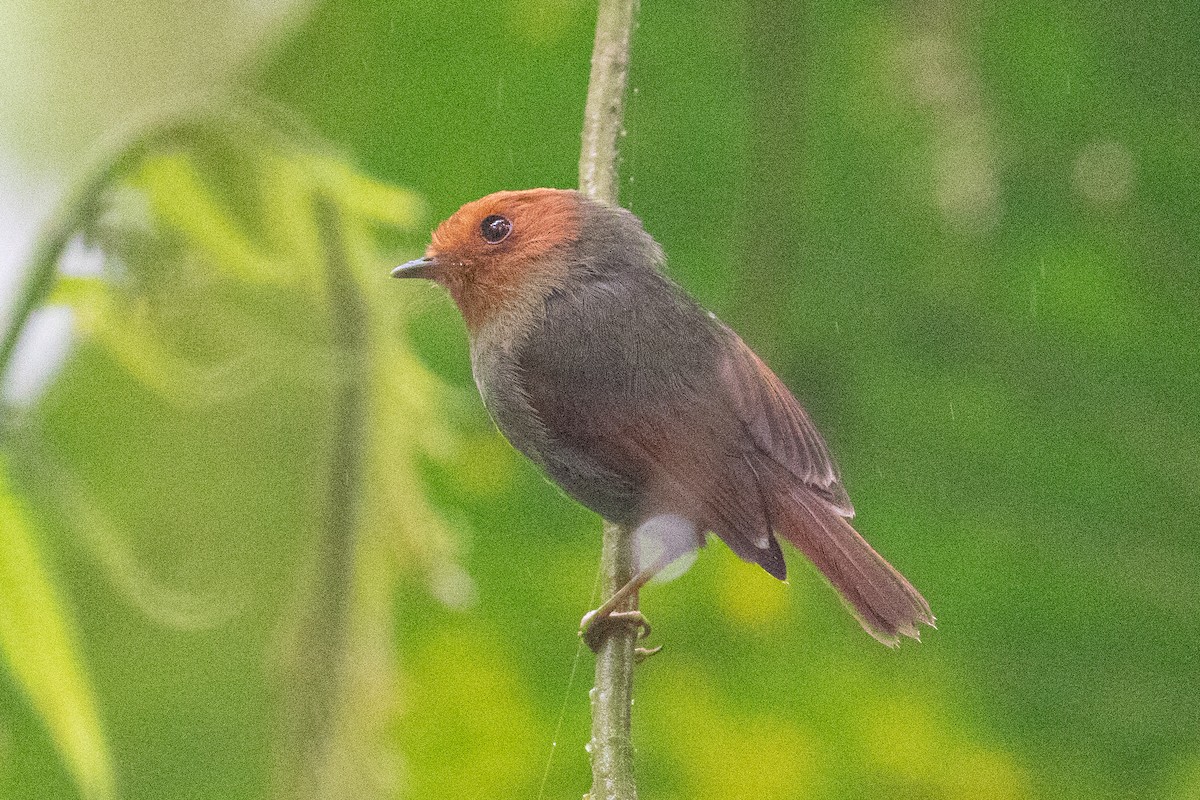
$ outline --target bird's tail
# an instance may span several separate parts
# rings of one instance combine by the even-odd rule
[[[895,647],[901,634],[919,640],[918,622],[934,627],[935,619],[927,601],[905,578],[868,544],[847,520],[825,502],[805,488],[788,487],[775,497],[773,520],[775,531],[802,552],[826,577],[842,596],[866,631],[883,644]]]

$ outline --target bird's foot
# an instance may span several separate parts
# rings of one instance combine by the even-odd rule
[[[647,660],[651,657],[655,655],[663,649],[663,645],[659,645],[652,648],[647,648],[637,647],[634,651],[634,657],[635,663],[640,664]]]
[[[651,634],[651,626],[641,611],[613,611],[600,615],[600,608],[586,613],[581,620],[579,634],[594,653],[598,651],[612,625],[630,625],[638,628],[638,639],[645,639]],[[642,658],[647,657],[662,648],[655,648],[651,651],[643,648],[637,648],[643,653]]]

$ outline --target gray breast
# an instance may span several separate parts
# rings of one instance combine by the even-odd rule
[[[632,477],[619,474],[597,463],[590,453],[551,431],[543,420],[542,411],[530,403],[529,377],[520,366],[520,349],[515,353],[497,348],[475,347],[472,354],[477,386],[492,419],[509,442],[539,467],[547,476],[570,496],[606,519],[623,524],[636,524],[638,507],[636,485]],[[549,385],[538,385],[535,393],[543,399],[549,394],[563,394],[576,391],[571,387],[559,384]],[[537,380],[544,381],[545,375],[539,375]]]
[[[629,212],[596,204],[585,204],[585,227],[591,215],[605,215],[608,219],[590,229],[610,234],[591,237],[586,248],[579,244],[570,255],[570,281],[544,298],[517,326],[520,337],[474,336],[472,358],[476,381],[489,413],[509,441],[540,467],[571,496],[611,521],[631,524],[638,520],[639,488],[646,482],[636,463],[612,447],[613,437],[620,435],[622,420],[663,412],[655,406],[688,390],[673,384],[679,375],[712,373],[711,348],[701,344],[711,340],[710,319],[659,272],[662,252]]]

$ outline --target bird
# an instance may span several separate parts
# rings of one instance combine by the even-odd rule
[[[711,532],[741,558],[783,581],[788,572],[779,539],[797,548],[826,577],[866,632],[885,645],[896,646],[902,636],[920,640],[919,625],[936,625],[928,601],[849,523],[855,513],[831,454],[809,415],[787,387],[740,337],[667,276],[664,251],[632,212],[568,189],[499,191],[465,204],[437,227],[423,256],[392,269],[394,278],[428,278],[446,289],[466,322],[473,375],[484,405],[502,434],[569,496],[609,521],[635,529],[640,554],[637,575],[581,623],[589,635],[617,613],[617,604],[677,557],[702,547]],[[584,636],[596,650],[595,636]]]

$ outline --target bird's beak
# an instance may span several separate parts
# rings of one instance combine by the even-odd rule
[[[436,266],[435,260],[428,257],[423,257],[406,262],[395,268],[391,272],[392,278],[432,278],[432,268]]]

